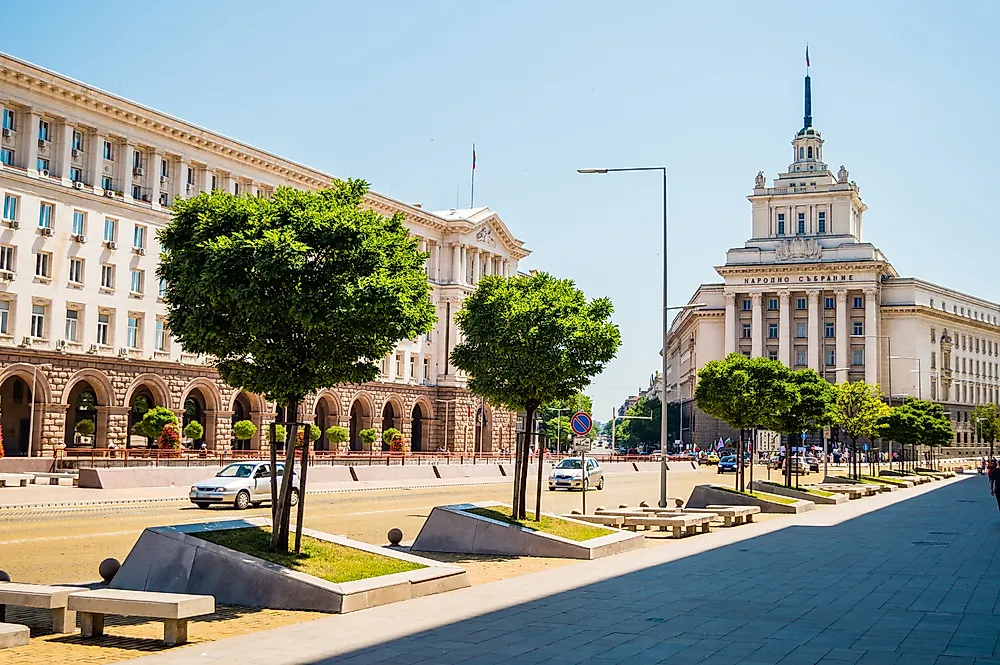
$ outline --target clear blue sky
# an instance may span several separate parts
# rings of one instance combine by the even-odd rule
[[[803,47],[808,40],[812,62],[814,124],[825,135],[827,159],[834,170],[845,163],[867,203],[865,238],[882,248],[899,272],[1000,301],[995,282],[998,194],[998,7],[998,3],[864,2],[459,2],[203,1],[82,3],[58,1],[5,3],[3,51],[341,177],[364,177],[380,192],[436,210],[469,203],[470,144],[478,145],[476,203],[493,207],[534,253],[523,265],[574,279],[591,296],[611,296],[623,335],[623,349],[591,388],[597,420],[647,381],[659,362],[660,250],[660,189],[655,175],[583,176],[576,167],[667,164],[671,174],[669,275],[671,304],[684,304],[700,282],[713,281],[727,248],[741,244],[750,233],[748,194],[758,169],[771,178],[791,161],[790,142],[802,120]]]

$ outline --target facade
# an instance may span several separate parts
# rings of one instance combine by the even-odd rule
[[[955,445],[981,453],[971,411],[979,403],[1000,401],[1000,305],[917,279],[900,277],[880,250],[863,240],[864,205],[859,188],[843,165],[835,175],[824,161],[824,139],[812,125],[809,75],[805,80],[805,115],[802,129],[794,135],[792,163],[767,186],[763,171],[757,174],[751,195],[751,238],[741,246],[729,250],[724,264],[715,268],[722,282],[701,285],[689,303],[705,303],[705,307],[681,312],[673,322],[667,338],[668,367],[666,383],[670,401],[692,401],[699,368],[732,352],[777,359],[794,369],[813,368],[831,382],[862,380],[879,384],[885,396],[896,403],[908,395],[941,402],[950,412],[955,432]],[[695,410],[694,442],[702,443],[732,434],[725,425]]]
[[[281,185],[314,190],[328,185],[333,177],[7,56],[0,56],[0,106],[3,130],[0,139],[0,196],[4,197],[0,233],[0,403],[6,455],[49,454],[58,446],[80,442],[73,428],[82,419],[95,421],[94,446],[128,446],[130,428],[146,405],[165,406],[204,425],[207,448],[229,446],[233,422],[249,418],[259,427],[250,447],[260,448],[262,428],[276,416],[274,406],[257,396],[225,386],[205,359],[188,354],[171,338],[156,272],[159,249],[156,232],[169,221],[171,202],[216,188],[244,196],[266,196]],[[516,275],[519,261],[530,253],[490,208],[433,212],[371,192],[366,205],[386,215],[400,213],[429,256],[426,267],[439,322],[427,336],[401,342],[383,363],[381,380],[361,386],[339,386],[308,399],[299,416],[325,428],[336,423],[351,428],[349,448],[360,449],[359,429],[397,427],[414,450],[450,449],[491,451],[508,446],[515,436],[514,414],[486,406],[486,425],[476,425],[477,400],[465,389],[465,379],[447,360],[459,337],[453,317],[482,275]],[[317,448],[326,448],[325,434]]]

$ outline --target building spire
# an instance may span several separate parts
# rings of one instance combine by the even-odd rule
[[[810,61],[809,57],[808,44],[806,46],[805,56],[807,68],[804,85],[804,118],[803,129],[806,129],[812,126],[811,103],[811,81],[809,73]]]

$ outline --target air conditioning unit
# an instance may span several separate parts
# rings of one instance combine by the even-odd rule
[[[128,356],[128,349],[125,347],[121,347],[118,352],[118,355],[124,357]]]
[[[3,128],[3,137],[8,138],[11,136],[11,130],[7,128]]]
[[[0,280],[8,282],[14,280],[14,273],[9,271],[0,271]]]
[[[85,186],[83,182],[78,181],[74,181],[73,185],[74,185],[75,189],[79,190],[83,190]]]
[[[57,341],[57,348],[60,349],[65,349],[67,345],[67,340],[63,339],[61,339]]]
[[[74,158],[78,158],[80,155],[80,150],[76,149],[73,149],[72,152],[72,157]]]
[[[47,142],[43,139],[39,138],[38,141],[38,148],[42,148],[46,147]]]
[[[46,177],[49,176],[49,171],[46,169],[42,169],[40,172],[41,175]]]
[[[138,247],[134,248],[135,253],[140,256],[145,256],[146,252],[145,248],[141,247]]]
[[[89,348],[88,353],[97,353],[98,349],[98,345],[96,344],[91,344]]]
[[[25,336],[22,338],[21,345],[22,347],[26,347],[31,346],[31,342],[32,342],[31,338],[29,336]]]
[[[162,175],[160,177],[160,182],[161,184],[165,184],[167,181],[167,177]]]
[[[116,192],[112,190],[105,190],[105,196],[112,199],[116,198]]]
[[[141,176],[143,175],[143,171],[142,167],[135,167],[133,170],[133,175],[137,176]]]
[[[19,221],[15,220],[12,220],[9,222],[10,228],[14,229],[18,229],[20,226]]]
[[[105,241],[105,243],[106,247],[110,250],[116,250],[117,248],[117,242],[115,241]]]
[[[50,227],[41,227],[41,233],[43,236],[50,237],[53,235],[53,229]]]
[[[79,243],[85,243],[86,241],[86,236],[83,234],[74,234],[73,237],[74,241],[78,242]]]

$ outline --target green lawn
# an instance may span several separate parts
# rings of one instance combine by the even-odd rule
[[[905,480],[900,478],[888,477],[881,476],[877,477],[867,476],[861,476],[862,481],[875,484],[878,483],[896,485],[896,486],[905,487]]]
[[[466,509],[465,511],[481,516],[510,524],[515,524],[530,529],[580,542],[608,535],[617,532],[616,530],[594,525],[576,523],[550,516],[542,515],[540,522],[536,522],[532,519],[516,520],[511,518],[511,508],[507,506],[492,506]]]
[[[425,566],[352,548],[302,535],[302,553],[297,555],[293,552],[286,554],[270,552],[270,528],[253,527],[188,534],[198,538],[335,583],[342,583],[420,569]]]
[[[723,490],[727,492],[749,496],[759,499],[776,503],[789,505],[797,503],[797,499],[766,493],[754,492],[740,492],[732,488],[716,485],[712,485],[713,489]]]
[[[835,496],[835,493],[813,488],[799,487],[801,488],[791,488],[798,492],[801,492],[821,497],[827,497],[827,498]],[[785,486],[774,482],[764,481],[764,484],[779,487],[783,487]]]

